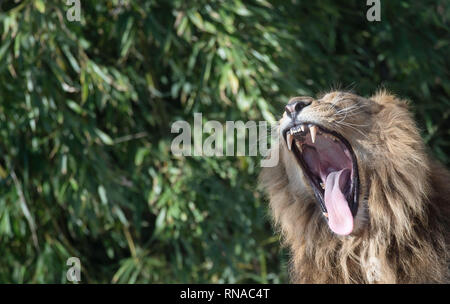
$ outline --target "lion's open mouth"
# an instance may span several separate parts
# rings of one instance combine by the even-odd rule
[[[337,234],[342,235],[347,235],[351,233],[353,229],[353,218],[356,214],[358,207],[358,201],[359,181],[357,164],[356,159],[351,146],[346,139],[336,132],[330,131],[316,124],[304,123],[285,130],[283,134],[289,149],[293,152],[297,160],[302,168],[314,191],[317,200],[324,214],[328,219],[328,223],[331,230]]]

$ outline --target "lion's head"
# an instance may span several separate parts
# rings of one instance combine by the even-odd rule
[[[403,270],[414,263],[411,244],[418,244],[428,257],[420,256],[422,265],[426,262],[436,274],[444,261],[436,262],[439,256],[435,249],[444,250],[445,236],[438,234],[432,236],[440,240],[433,245],[426,242],[432,225],[429,221],[433,184],[431,170],[445,171],[428,158],[418,130],[406,103],[385,92],[381,92],[369,99],[347,92],[332,92],[318,98],[306,97],[294,97],[288,103],[279,124],[279,142],[280,162],[275,168],[265,168],[261,174],[260,181],[269,194],[271,207],[275,221],[281,229],[285,240],[293,250],[294,278],[305,281],[324,281],[363,282],[370,281],[364,270],[373,257],[380,263],[383,281],[389,282],[400,281],[398,270],[399,264],[393,262],[391,245],[398,249],[408,246],[408,257],[401,261]],[[448,173],[438,174],[448,180]],[[320,268],[313,271],[313,264]],[[438,220],[444,215],[437,214]],[[437,280],[443,278],[442,272]]]

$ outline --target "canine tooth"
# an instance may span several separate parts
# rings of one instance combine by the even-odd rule
[[[328,218],[328,213],[324,212],[323,211],[323,215]]]
[[[316,136],[318,129],[317,131],[317,126],[310,126],[310,130],[312,143],[315,143]]]
[[[323,181],[322,183],[321,181],[320,186],[323,188],[321,189],[325,189]]]
[[[289,150],[291,150],[292,143],[293,139],[293,135],[291,134],[287,134],[287,145]]]
[[[301,143],[297,141],[296,140],[296,145],[298,149],[301,153],[303,152],[302,147],[302,143]]]
[[[303,132],[305,131],[305,126],[302,124],[300,127]]]

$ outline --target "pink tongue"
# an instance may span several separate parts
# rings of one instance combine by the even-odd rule
[[[347,235],[351,233],[353,229],[353,218],[342,190],[349,177],[350,173],[350,169],[343,169],[339,171],[332,172],[326,177],[325,188],[325,203],[328,214],[328,223],[331,230],[337,234],[342,235]]]

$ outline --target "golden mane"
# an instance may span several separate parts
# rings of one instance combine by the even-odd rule
[[[277,166],[263,169],[259,177],[260,185],[268,194],[274,225],[282,235],[283,243],[291,250],[291,281],[298,283],[394,283],[449,282],[449,262],[450,174],[443,166],[427,155],[425,146],[406,103],[385,91],[381,91],[369,99],[345,92],[332,92],[322,97],[324,103],[337,98],[352,99],[354,104],[361,104],[361,99],[370,106],[371,111],[359,111],[358,118],[370,123],[359,130],[362,135],[344,126],[338,129],[351,143],[357,157],[361,188],[359,210],[357,216],[358,228],[349,236],[339,236],[331,232],[315,201],[309,185],[298,181],[291,168],[292,157],[281,139],[279,144],[280,160]],[[322,118],[330,116],[328,112],[321,112],[317,105],[317,113],[321,113]],[[327,120],[328,125],[333,125],[333,120]],[[297,166],[295,170],[302,170]]]

